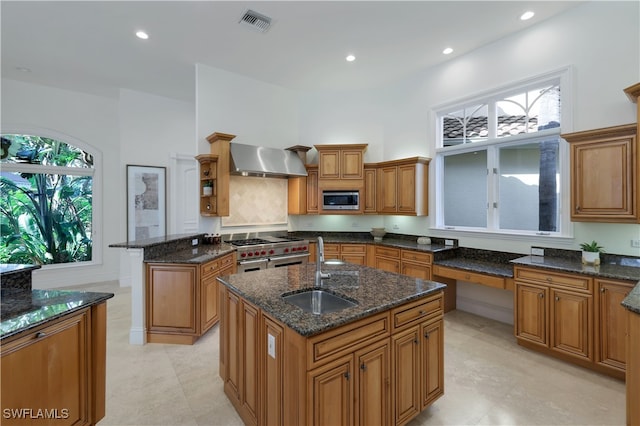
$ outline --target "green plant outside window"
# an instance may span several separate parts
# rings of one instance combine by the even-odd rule
[[[37,136],[12,134],[2,136],[0,187],[0,263],[35,264],[53,264],[92,261],[93,178],[93,157],[83,150],[58,140]]]

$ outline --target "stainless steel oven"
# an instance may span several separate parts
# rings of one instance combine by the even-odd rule
[[[269,259],[267,266],[269,268],[274,268],[286,266],[297,265],[307,263],[309,256],[309,252],[294,255],[274,257]]]
[[[301,238],[286,236],[271,236],[251,235],[247,234],[242,238],[227,238],[225,241],[235,246],[237,250],[237,272],[246,272],[307,263],[309,254],[309,241]]]

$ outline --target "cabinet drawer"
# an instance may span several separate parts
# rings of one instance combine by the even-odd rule
[[[412,251],[402,250],[401,257],[403,261],[409,261],[428,264],[432,264],[432,254],[428,253]]]
[[[364,255],[366,251],[366,246],[363,244],[342,244],[341,247],[341,252],[342,254],[353,253],[363,254]]]
[[[388,311],[357,322],[349,324],[307,339],[308,369],[314,368],[337,357],[354,352],[355,350],[365,346],[381,338],[390,336],[390,324]]]
[[[411,325],[442,315],[443,311],[443,300],[442,293],[438,293],[437,295],[401,306],[392,310],[392,321],[394,330],[400,328]]]
[[[233,265],[234,261],[233,255],[230,254],[213,260],[201,265],[201,277],[204,278],[209,275],[217,273],[220,269],[225,269]]]
[[[582,276],[563,274],[540,270],[536,270],[516,267],[514,271],[514,278],[517,280],[525,280],[541,284],[565,287],[578,290],[582,290],[592,293],[593,283],[592,279]]]
[[[475,273],[459,269],[435,265],[434,267],[433,274],[439,276],[470,282],[502,289],[506,288],[505,278],[479,273]]]
[[[387,247],[376,246],[375,248],[375,252],[376,256],[383,256],[396,258],[400,259],[400,249],[393,248]]]

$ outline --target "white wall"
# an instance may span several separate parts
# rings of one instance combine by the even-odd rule
[[[418,155],[433,157],[435,152],[434,127],[431,112],[436,106],[568,66],[573,67],[573,123],[563,123],[563,131],[567,132],[636,122],[636,105],[628,100],[622,90],[640,80],[639,4],[635,2],[588,2],[521,32],[461,56],[453,58],[441,66],[418,73],[394,84],[374,91],[358,92],[302,94],[300,104],[300,136],[315,143],[370,143],[364,160],[373,162]],[[640,226],[620,224],[575,224],[573,241],[536,240],[535,245],[572,249],[577,249],[580,242],[595,239],[601,242],[610,253],[640,255],[640,250],[630,247],[630,238],[640,238]],[[463,246],[527,253],[533,241],[518,238],[490,239],[462,234],[430,230],[430,218],[410,218],[386,216],[382,219],[387,230],[409,234],[450,236],[458,239]],[[320,229],[327,223],[321,217],[300,219],[306,229]],[[430,212],[434,211],[433,175],[430,175]]]
[[[199,64],[196,68],[196,121],[198,154],[210,153],[210,146],[205,137],[215,132],[233,134],[237,136],[232,142],[276,148],[284,148],[300,144],[308,145],[306,141],[298,136],[298,106],[296,93],[287,89],[255,80],[222,70]],[[248,226],[222,229],[220,219],[202,217],[200,221],[200,231],[210,233],[250,232],[259,229]],[[259,230],[276,229],[287,229],[287,225],[275,225],[270,227],[260,226]]]
[[[120,224],[117,215],[112,214],[115,206],[119,206],[120,180],[111,178],[120,174],[119,161],[118,109],[117,100],[3,79],[2,84],[2,128],[40,128],[67,135],[86,143],[102,153],[103,174],[95,179],[102,179],[102,187],[94,187],[94,192],[103,194],[103,209],[94,213],[103,219],[93,231],[94,240],[102,243],[94,248],[94,255],[102,251],[102,257],[96,265],[70,267],[58,266],[46,267],[33,273],[33,288],[50,288],[117,279],[119,272],[119,254],[116,249],[106,248],[109,243],[117,242],[114,237],[119,234]]]
[[[188,103],[128,90],[122,90],[118,99],[102,97],[44,86],[2,79],[2,127],[20,127],[49,129],[55,132],[68,135],[90,145],[102,153],[102,186],[93,190],[103,193],[102,210],[94,212],[100,219],[94,232],[95,240],[99,245],[94,247],[94,252],[103,255],[99,264],[88,266],[47,266],[33,273],[34,288],[52,288],[119,279],[124,286],[128,283],[129,263],[124,249],[109,248],[108,244],[126,241],[126,164],[162,166],[167,167],[167,201],[170,208],[172,196],[169,185],[175,178],[169,168],[172,153],[183,153],[196,156],[194,106]],[[170,210],[168,212],[168,233],[175,228]]]

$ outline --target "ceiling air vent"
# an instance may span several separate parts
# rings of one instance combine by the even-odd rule
[[[244,13],[239,22],[240,24],[251,28],[257,31],[264,33],[270,28],[272,19],[266,16],[249,9]]]

